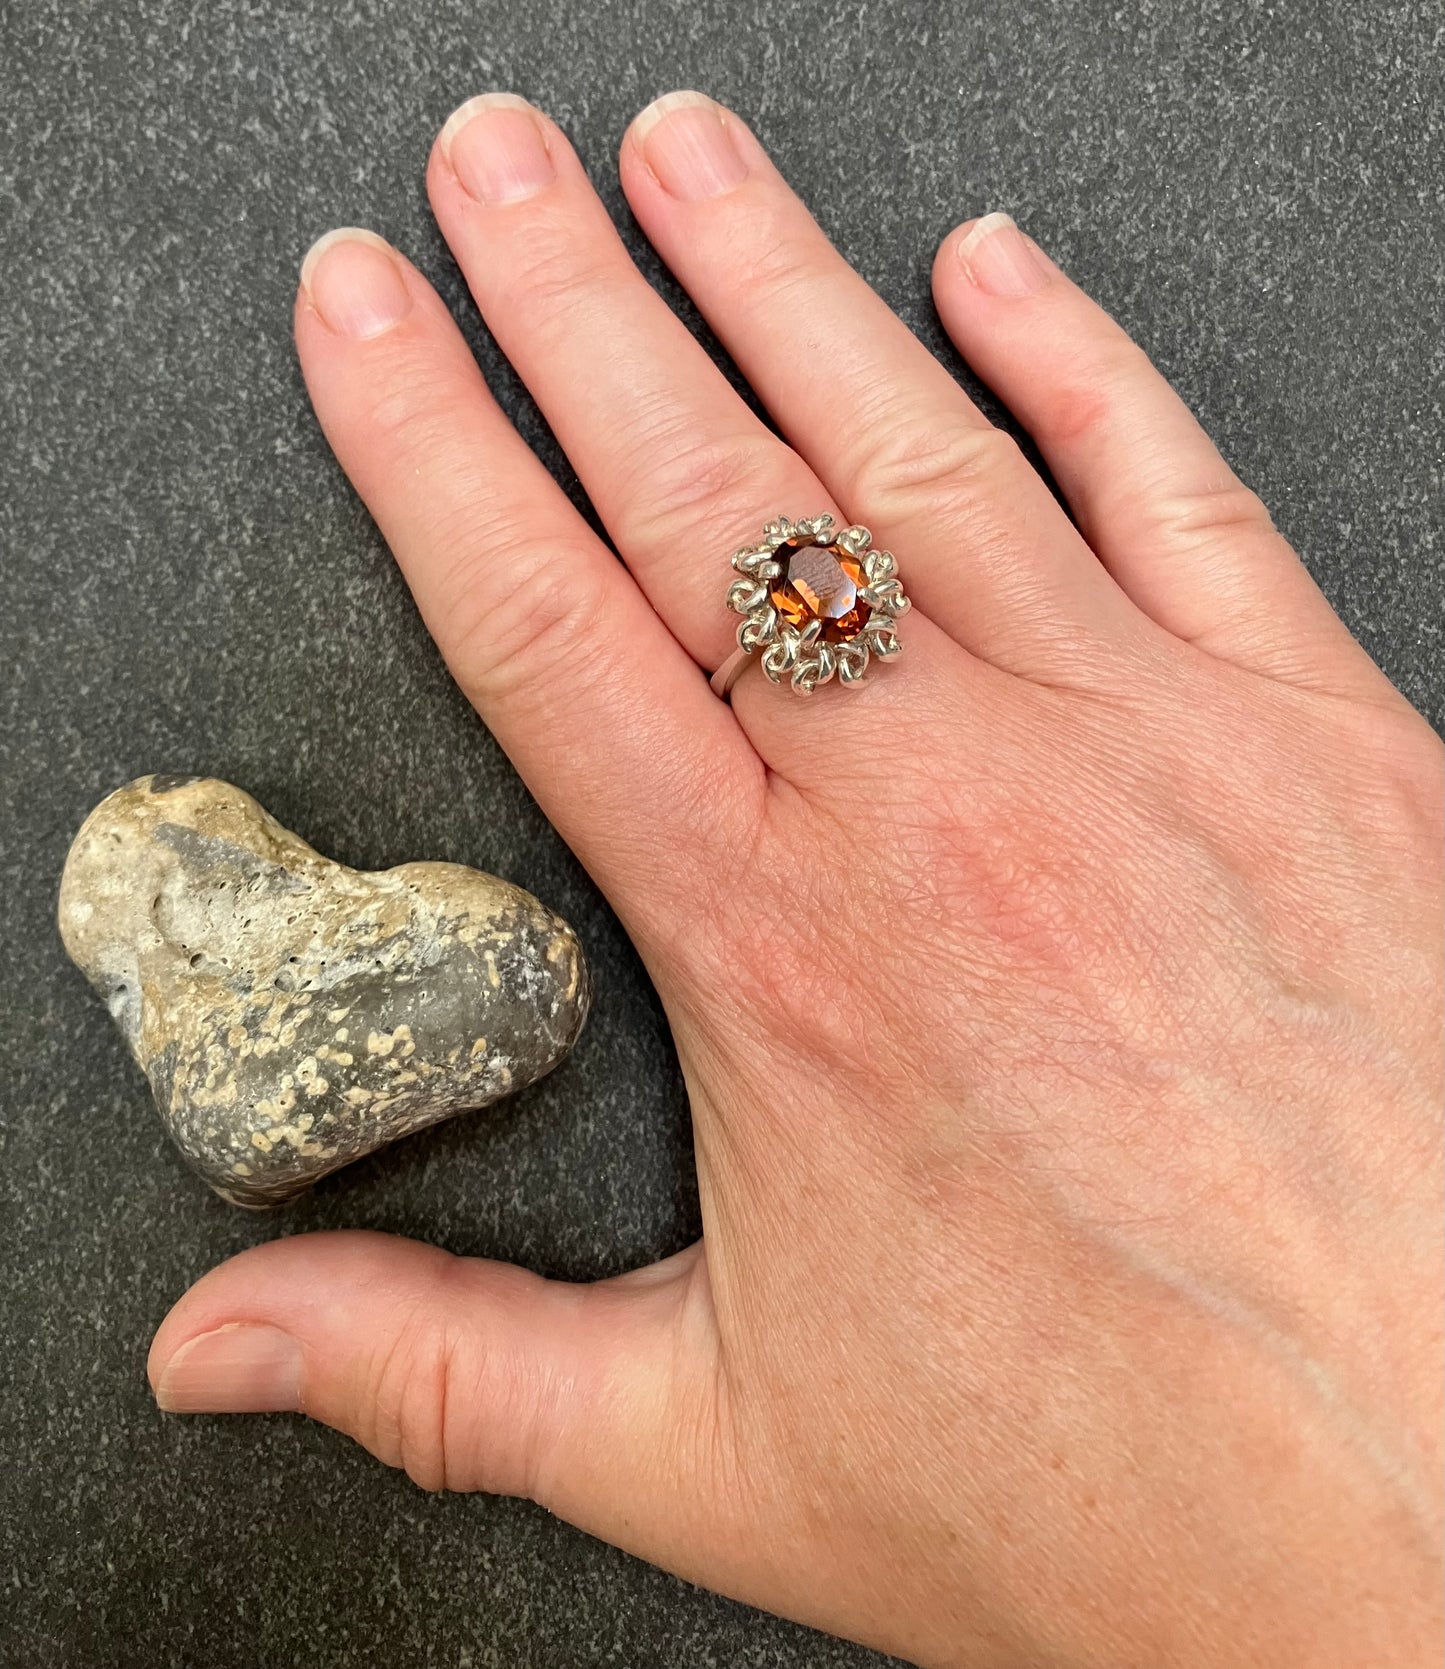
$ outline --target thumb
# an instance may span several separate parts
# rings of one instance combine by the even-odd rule
[[[176,1413],[300,1411],[338,1428],[427,1488],[478,1489],[530,1497],[583,1528],[665,1564],[678,1558],[677,1535],[689,1518],[700,1446],[685,1435],[707,1428],[709,1387],[716,1386],[716,1330],[701,1243],[653,1268],[588,1286],[549,1281],[512,1266],[455,1256],[412,1241],[369,1231],[303,1234],[254,1247],[207,1274],[171,1310],[152,1343],[147,1370],[160,1408]]]

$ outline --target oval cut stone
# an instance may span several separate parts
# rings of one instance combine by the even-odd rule
[[[783,571],[770,582],[770,601],[782,619],[801,632],[815,621],[822,621],[822,640],[832,643],[850,642],[861,634],[871,614],[871,607],[857,595],[866,583],[859,558],[836,544],[821,546],[809,541],[789,539],[776,547],[773,554]]]

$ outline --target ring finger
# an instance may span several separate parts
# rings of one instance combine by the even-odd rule
[[[622,182],[637,218],[804,459],[900,554],[919,552],[911,561],[912,591],[925,612],[974,653],[1012,672],[1055,679],[1090,637],[1114,642],[1144,621],[1104,571],[1011,438],[988,423],[951,376],[834,248],[741,120],[699,93],[681,92],[659,99],[635,120],[621,151]]]

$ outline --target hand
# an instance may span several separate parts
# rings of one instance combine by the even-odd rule
[[[484,316],[564,445],[626,565],[601,544],[495,405],[447,310],[416,270],[369,233],[333,233],[308,256],[294,322],[304,373],[328,438],[380,524],[456,677],[629,928],[667,1008],[693,1105],[705,1241],[655,1268],[581,1287],[367,1233],[300,1236],[256,1247],[201,1280],[159,1329],[149,1368],[163,1408],[303,1411],[342,1429],[425,1486],[514,1492],[697,1582],[931,1665],[1408,1665],[1433,1657],[1441,1528],[1438,1226],[1441,757],[1435,738],[1346,634],[1293,553],[1141,352],[1002,215],[963,224],[939,250],[934,294],[952,339],[1034,437],[1074,515],[831,247],[739,119],[691,93],[653,105],[623,141],[621,175],[633,211],[792,443],[774,437],[635,269],[563,133],[516,98],[489,96],[448,122],[428,166],[430,201]],[[727,706],[706,682],[734,645],[727,557],[774,516],[827,512],[871,527],[913,595],[903,657],[854,690],[797,699],[750,669]]]

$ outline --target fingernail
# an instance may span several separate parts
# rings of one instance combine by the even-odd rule
[[[970,281],[978,288],[991,295],[1012,298],[1022,297],[1038,290],[1057,269],[1019,229],[1011,217],[1003,213],[990,213],[979,220],[959,244],[958,257]]]
[[[520,200],[534,195],[556,179],[555,170],[535,108],[519,96],[509,93],[488,93],[472,98],[458,108],[446,122],[439,137],[440,147],[467,193],[481,203],[500,203]]]
[[[684,201],[697,201],[719,196],[736,187],[748,174],[747,164],[734,141],[732,125],[721,107],[701,93],[688,90],[669,93],[656,100],[635,119],[632,136],[652,172],[669,194]]]
[[[155,1383],[155,1401],[163,1411],[182,1413],[216,1412],[239,1413],[300,1410],[301,1352],[294,1340],[281,1330],[266,1324],[232,1323],[199,1335],[182,1345],[172,1356]]]
[[[310,248],[302,264],[301,283],[314,308],[331,330],[342,336],[364,340],[378,336],[398,323],[410,311],[413,301],[389,246],[373,233],[359,228],[340,228],[327,233]]]

